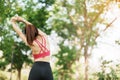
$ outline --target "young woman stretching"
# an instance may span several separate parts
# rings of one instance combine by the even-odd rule
[[[52,70],[51,69],[49,61],[50,59],[50,50],[49,43],[47,37],[47,35],[45,33],[38,29],[32,24],[23,18],[19,16],[15,16],[11,18],[12,28],[13,26],[13,28],[26,45],[30,47],[32,51],[32,54],[34,58],[34,63],[30,72],[28,80],[53,80]],[[17,22],[22,22],[26,25],[25,28],[25,33],[22,33],[21,29],[18,27]]]

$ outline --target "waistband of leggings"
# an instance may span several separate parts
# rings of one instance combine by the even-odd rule
[[[44,63],[49,64],[51,62],[41,61],[36,61],[33,63]]]

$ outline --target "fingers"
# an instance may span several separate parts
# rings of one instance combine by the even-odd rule
[[[24,21],[25,19],[19,16],[17,16],[17,21],[25,22]]]
[[[28,25],[30,25],[32,24],[23,18],[19,16],[17,16],[17,21],[19,21],[23,22]]]
[[[23,21],[23,18],[19,16],[15,16],[10,19],[14,21],[19,21],[19,22]]]

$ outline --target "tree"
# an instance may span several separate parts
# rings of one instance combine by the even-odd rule
[[[103,32],[108,28],[112,25],[111,24],[117,19],[115,19],[109,23],[106,22],[103,16],[102,18],[101,15],[105,15],[108,9],[108,7],[112,1],[108,0],[105,1],[101,0],[97,1],[89,0],[75,0],[71,1],[65,0],[57,0],[55,4],[54,5],[54,9],[52,13],[51,12],[52,20],[50,22],[52,25],[54,29],[63,39],[64,42],[67,39],[75,45],[73,46],[79,46],[79,52],[76,53],[76,60],[74,60],[79,62],[81,54],[82,55],[84,56],[85,68],[85,76],[84,80],[88,80],[88,70],[89,58],[92,53],[91,53],[93,49],[97,43],[96,44],[96,40],[101,34],[101,32]],[[101,26],[97,27],[98,24],[101,24],[105,26],[104,29],[101,30],[100,27]],[[79,77],[78,80],[80,80]],[[62,54],[57,54],[60,55]],[[63,48],[62,50],[64,50]]]

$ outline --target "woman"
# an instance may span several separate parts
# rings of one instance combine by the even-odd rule
[[[30,47],[32,51],[32,54],[34,58],[34,63],[30,72],[28,80],[53,80],[52,70],[51,69],[49,61],[50,59],[50,49],[48,39],[47,40],[47,35],[43,32],[35,27],[34,25],[24,19],[24,18],[17,16],[13,17],[11,19],[12,26],[13,28],[26,45]],[[22,22],[26,25],[25,28],[25,33],[24,35],[19,27],[18,28],[17,22]]]

